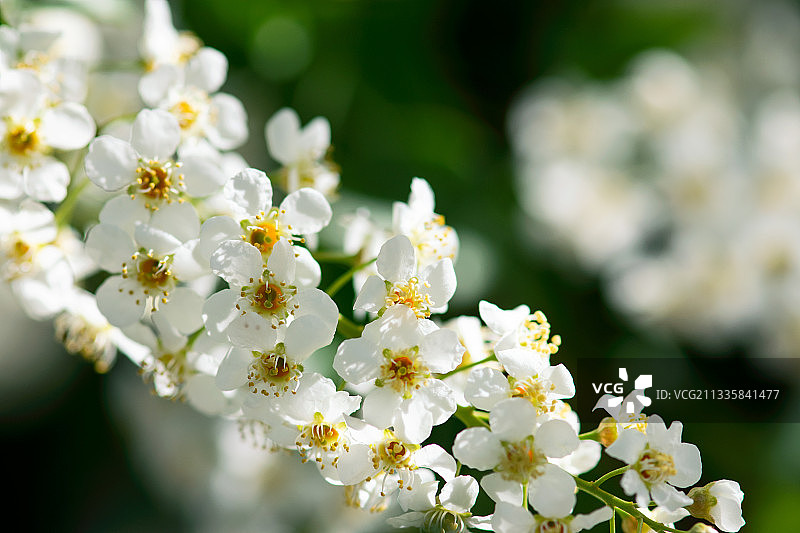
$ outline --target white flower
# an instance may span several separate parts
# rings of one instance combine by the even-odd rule
[[[71,296],[67,301],[66,308],[55,320],[56,337],[62,341],[67,351],[78,354],[94,365],[95,370],[99,373],[106,373],[115,362],[118,348],[127,353],[143,353],[147,348],[139,345],[125,336],[120,329],[111,325],[98,309],[95,296],[89,292],[76,288]]]
[[[276,243],[282,238],[290,243],[303,240],[302,235],[316,234],[330,222],[332,211],[330,205],[322,194],[312,189],[306,188],[291,193],[276,207],[272,206],[273,192],[269,178],[261,171],[254,169],[246,169],[238,173],[225,184],[224,192],[229,208],[236,219],[222,215],[209,218],[201,228],[199,248],[201,254],[210,257],[222,242],[233,240],[242,241],[250,244],[261,253],[266,262]],[[306,248],[295,247],[294,252],[297,259],[297,281],[304,286],[317,286],[321,275],[319,266]]]
[[[465,396],[471,404],[483,410],[490,410],[499,402],[505,399],[514,397],[525,398],[536,408],[539,415],[543,415],[556,412],[560,404],[559,400],[572,397],[575,391],[573,380],[569,372],[563,364],[555,366],[545,366],[538,369],[534,372],[507,376],[497,369],[488,367],[476,368],[470,372],[465,388]],[[539,357],[531,357],[535,362]]]
[[[211,259],[212,270],[229,283],[230,288],[220,291],[208,298],[203,308],[203,319],[209,333],[222,340],[227,339],[237,346],[258,350],[274,344],[277,339],[277,329],[304,315],[312,315],[319,318],[327,331],[335,330],[338,320],[338,308],[329,296],[318,289],[300,287],[296,280],[298,269],[293,247],[283,238],[273,248],[265,269],[260,251],[248,243],[241,241],[225,241],[217,248]]]
[[[432,470],[448,481],[455,477],[456,465],[455,460],[438,445],[432,444],[422,447],[416,444],[405,441],[389,429],[381,430],[356,419],[348,418],[347,422],[353,441],[345,452],[340,456],[337,468],[339,479],[346,485],[352,485],[380,478],[379,490],[382,497],[399,489],[412,491],[425,479],[417,470],[423,467]]]
[[[148,107],[164,109],[177,118],[183,140],[190,138],[206,139],[219,150],[230,150],[239,147],[246,139],[248,134],[246,113],[240,101],[232,95],[217,92],[227,76],[227,61],[223,55],[206,47],[180,66],[166,64],[145,75],[139,83],[139,91],[143,100]]]
[[[148,68],[152,70],[163,64],[176,65],[184,63],[201,50],[207,50],[196,36],[188,32],[178,32],[173,25],[169,4],[166,0],[146,0],[143,25],[143,33],[139,44],[140,52]]]
[[[479,492],[478,484],[472,476],[459,476],[447,481],[437,497],[438,480],[425,483],[413,491],[400,493],[398,499],[404,510],[413,510],[387,520],[390,526],[401,528],[418,526],[422,531],[439,532],[451,531],[460,533],[469,528],[490,530],[491,516],[473,516],[469,511],[476,502]]]
[[[457,235],[453,228],[445,225],[443,216],[434,212],[434,193],[426,180],[419,178],[413,178],[411,185],[411,192],[407,203],[395,202],[393,206],[393,215],[392,228],[395,235],[405,235],[409,238],[416,250],[416,258],[420,269],[433,264],[442,259],[447,258],[455,262],[458,251],[459,243]]]
[[[617,440],[606,449],[607,454],[631,465],[621,479],[621,485],[626,494],[636,496],[637,504],[641,507],[646,507],[651,498],[658,504],[672,510],[691,504],[693,500],[674,488],[691,486],[699,480],[701,473],[701,460],[699,451],[695,445],[681,442],[682,424],[675,421],[668,430],[660,417],[653,415],[647,420],[646,435],[634,429],[627,429],[621,432]]]
[[[218,153],[211,153],[196,146],[179,150],[178,159],[172,158],[181,140],[180,126],[176,118],[166,111],[145,109],[138,114],[134,122],[129,143],[109,135],[101,135],[91,143],[85,162],[87,176],[97,185],[107,191],[115,191],[125,188],[130,196],[136,198],[151,210],[156,210],[163,204],[183,200],[184,195],[195,197],[209,196],[220,188],[225,179],[221,169]]]
[[[443,327],[455,331],[461,344],[466,348],[461,361],[456,368],[458,371],[444,380],[453,390],[456,396],[456,400],[459,405],[469,405],[471,402],[465,398],[466,389],[471,372],[461,371],[466,365],[473,365],[485,359],[491,355],[495,339],[495,335],[487,328],[483,327],[479,319],[471,316],[460,316],[444,322]],[[475,367],[477,369],[490,367],[500,368],[499,362],[490,361]]]
[[[302,129],[297,112],[288,108],[282,108],[274,114],[267,123],[265,133],[269,153],[277,161],[282,164],[281,177],[287,191],[292,192],[304,187],[311,187],[327,197],[333,196],[339,183],[339,175],[338,168],[326,158],[331,142],[330,123],[323,117],[316,117]]]
[[[490,497],[497,502],[504,501],[518,506],[523,503],[523,485],[528,484],[528,501],[538,513],[548,517],[558,518],[567,516],[575,505],[575,482],[571,475],[547,459],[567,456],[578,447],[578,439],[574,429],[565,421],[556,419],[548,420],[543,423],[537,420],[536,409],[525,399],[513,398],[497,404],[490,414],[489,429],[482,427],[467,428],[458,434],[453,445],[453,453],[462,463],[472,468],[496,471],[483,477],[481,485]]]
[[[696,487],[690,490],[689,496],[694,502],[686,508],[695,517],[709,520],[721,530],[727,532],[738,532],[745,523],[742,514],[741,506],[744,496],[737,482],[729,480],[721,480],[710,483],[703,487]]]
[[[216,382],[220,389],[225,391],[242,388],[259,398],[272,396],[279,397],[290,391],[295,394],[300,384],[300,378],[303,374],[303,362],[318,349],[328,345],[333,340],[334,330],[320,318],[314,315],[303,315],[293,320],[288,326],[269,331],[263,335],[263,345],[254,350],[232,347],[222,362],[216,377]]]
[[[6,25],[0,27],[0,70],[2,77],[14,70],[22,70],[36,76],[54,101],[82,102],[86,95],[87,81],[87,66],[84,62],[72,57],[68,57],[63,53],[64,33],[41,27],[41,18],[33,24],[25,24],[16,29]],[[82,29],[96,30],[86,18],[76,21],[82,17],[68,11],[66,17],[70,17],[70,23],[84,23]],[[83,34],[83,43],[91,41],[91,36]],[[61,19],[66,18],[62,12]]]
[[[541,515],[532,515],[526,508],[504,502],[500,502],[496,506],[491,523],[494,533],[576,533],[583,530],[592,528],[599,523],[610,520],[613,516],[613,510],[609,507],[603,507],[585,515],[581,514],[553,518]]]
[[[110,224],[98,224],[88,232],[86,245],[87,253],[106,271],[121,274],[108,277],[97,290],[97,304],[110,323],[119,327],[124,327],[135,323],[148,312],[160,314],[181,333],[190,334],[202,326],[200,312],[202,297],[190,288],[178,284],[196,278],[202,271],[192,256],[192,242],[183,242],[173,235],[145,224],[136,225],[134,240],[123,230]]]
[[[17,206],[0,204],[0,269],[0,277],[7,281],[20,277],[33,274],[41,269],[37,256],[44,247],[53,243],[57,235],[57,229],[52,211],[40,203],[25,199]]]
[[[286,428],[273,428],[272,437],[277,444],[289,447],[296,447],[303,462],[313,461],[321,471],[330,468],[324,474],[329,481],[339,482],[335,470],[341,453],[349,449],[350,436],[345,417],[359,408],[361,399],[357,396],[351,396],[345,391],[337,391],[333,381],[315,373],[304,378],[295,394],[275,405],[277,414],[288,424]]]
[[[454,332],[438,328],[430,321],[417,319],[412,310],[402,304],[387,310],[381,318],[367,325],[360,338],[346,340],[338,348],[333,364],[334,369],[347,381],[356,385],[373,382],[376,386],[366,394],[363,411],[366,421],[381,428],[392,426],[409,441],[419,443],[428,437],[433,426],[444,423],[457,409],[452,392],[446,384],[435,377],[435,373],[445,373],[455,368],[460,361],[463,349]]]
[[[682,508],[672,511],[662,506],[658,506],[652,509],[640,507],[636,509],[645,516],[655,521],[668,527],[675,527],[674,523],[690,514],[686,509]],[[622,530],[626,533],[638,532],[638,520],[632,516],[626,516],[622,522]],[[651,533],[654,531],[646,523],[642,525],[642,533]]]
[[[95,123],[84,107],[76,103],[67,102],[51,105],[40,81],[30,72],[12,70],[4,73],[0,79],[0,198],[16,199],[24,194],[39,201],[58,202],[64,199],[71,176],[66,165],[51,155],[52,149],[73,150],[84,147],[95,135]]]
[[[420,318],[428,318],[432,312],[444,310],[456,290],[456,278],[452,262],[449,258],[442,259],[418,272],[415,249],[407,236],[399,235],[384,243],[377,258],[376,264],[379,275],[370,276],[363,285],[354,305],[354,309],[362,309],[368,312],[378,313],[394,305],[401,304],[407,306]]]
[[[561,341],[558,335],[551,336],[551,327],[543,312],[537,311],[531,315],[528,306],[521,305],[512,310],[502,310],[495,305],[482,300],[479,304],[479,313],[484,323],[500,337],[495,346],[495,354],[507,372],[516,378],[523,380],[537,374],[549,365],[550,356],[557,351]],[[570,384],[561,379],[563,382],[565,394]]]

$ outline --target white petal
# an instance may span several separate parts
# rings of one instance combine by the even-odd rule
[[[373,380],[379,376],[382,357],[375,344],[363,338],[347,339],[339,345],[333,363],[333,367],[340,376],[350,383],[359,384]]]
[[[207,137],[213,145],[221,150],[232,150],[237,148],[245,142],[248,136],[247,116],[245,108],[239,99],[224,93],[218,93],[212,97],[211,102],[212,108],[216,114],[216,120],[207,131]]]
[[[199,294],[187,287],[177,287],[171,292],[167,302],[159,304],[159,313],[162,313],[167,319],[180,333],[189,334],[197,330],[204,325],[201,312],[204,300]]]
[[[436,494],[438,490],[439,481],[434,480],[421,483],[416,486],[410,491],[406,490],[402,491],[398,494],[398,502],[404,510],[412,509],[416,511],[426,511],[436,507]]]
[[[445,306],[453,296],[455,292],[457,284],[456,275],[451,258],[445,258],[426,268],[422,275],[425,278],[429,285],[426,291],[430,297],[432,306],[436,308]]]
[[[556,464],[571,474],[575,475],[579,475],[593,469],[599,462],[601,455],[602,447],[600,443],[592,440],[581,440],[576,450],[566,457],[559,459],[552,459],[552,463]]]
[[[95,134],[96,129],[94,120],[84,106],[70,102],[65,102],[49,109],[43,114],[41,123],[43,141],[48,145],[58,149],[67,150],[72,150],[84,147],[91,141]]]
[[[465,398],[473,405],[478,408],[484,410],[489,411],[498,403],[510,397],[509,386],[508,380],[504,374],[497,369],[486,367],[473,369],[468,376],[464,391]]]
[[[423,525],[425,516],[425,513],[421,512],[413,511],[394,517],[387,518],[386,522],[390,527],[398,528],[419,527]]]
[[[227,216],[216,216],[208,219],[204,222],[200,230],[199,240],[197,254],[206,261],[210,261],[211,256],[218,246],[223,242],[229,240],[237,240],[241,237],[242,230],[241,226],[231,218]]]
[[[230,289],[224,289],[212,295],[208,298],[203,306],[202,317],[207,330],[212,337],[218,340],[227,342],[227,336],[225,332],[232,321],[240,314],[239,310],[234,307],[239,298],[238,292]]]
[[[530,314],[530,309],[524,305],[519,306],[515,309],[506,311],[501,309],[495,305],[482,300],[479,304],[479,314],[484,323],[494,332],[502,335],[515,328]]]
[[[203,374],[199,374],[190,377],[182,388],[182,392],[191,406],[200,412],[211,416],[227,414],[231,409],[231,402],[223,394],[215,384],[213,376]]]
[[[419,444],[429,437],[434,424],[432,414],[426,410],[423,402],[415,401],[416,397],[411,399],[402,401],[399,407],[394,411],[392,421],[396,434],[400,436],[404,441]]]
[[[67,187],[70,181],[70,176],[69,171],[65,164],[51,157],[44,157],[31,166],[27,168],[24,174],[24,185],[25,193],[32,198],[44,202],[60,202],[65,198],[67,191]]]
[[[428,182],[422,178],[414,177],[411,183],[411,192],[409,196],[408,203],[409,207],[415,211],[427,214],[433,213],[435,204],[433,191]]]
[[[521,483],[515,481],[507,480],[502,473],[491,473],[482,478],[480,484],[488,496],[494,501],[498,503],[505,502],[520,507],[523,501],[523,492]]]
[[[412,400],[419,405],[420,409],[427,412],[432,415],[432,420],[434,425],[438,425],[447,421],[453,414],[456,410],[455,394],[450,387],[442,381],[438,379],[430,379],[426,385],[415,392]]]
[[[461,463],[478,470],[489,470],[495,467],[503,457],[504,450],[498,438],[493,435],[488,429],[480,427],[473,427],[461,431],[456,437],[452,449],[455,456]]]
[[[541,357],[540,352],[524,348],[514,348],[505,350],[496,349],[496,354],[497,358],[509,374],[518,379],[525,379],[543,372],[547,367],[547,361]]]
[[[120,194],[106,202],[99,214],[99,219],[102,224],[109,224],[117,226],[127,232],[128,234],[133,235],[135,228],[137,222],[148,222],[152,213],[142,202],[137,199],[133,199],[127,194]]]
[[[268,210],[271,206],[273,193],[270,180],[264,172],[252,168],[248,168],[239,172],[224,185],[224,195],[227,200],[234,204],[243,215],[255,215],[262,211]]]
[[[366,422],[380,428],[386,428],[392,425],[395,410],[399,408],[403,398],[391,388],[387,386],[374,389],[365,396],[362,409],[364,418]]]
[[[321,268],[319,264],[313,257],[311,253],[308,249],[301,247],[294,247],[296,259],[296,263],[295,280],[298,286],[307,287],[317,287],[321,280]]]
[[[203,197],[211,195],[219,191],[227,180],[228,176],[221,167],[218,159],[211,157],[202,156],[194,153],[182,157],[182,166],[179,171],[183,174],[187,193],[195,197]]]
[[[551,390],[549,394],[555,398],[564,399],[573,397],[575,393],[575,387],[573,379],[568,369],[561,363],[556,366],[547,368],[541,372],[542,378],[550,382],[555,388]]]
[[[123,263],[131,263],[131,256],[135,251],[135,244],[129,235],[119,227],[107,224],[99,224],[90,229],[86,241],[86,252],[100,267],[109,272],[121,272]]]
[[[443,507],[457,513],[465,513],[469,511],[476,502],[479,492],[479,487],[477,482],[472,476],[461,476],[456,477],[452,480],[447,482],[440,493],[440,501]]]
[[[385,304],[385,300],[387,292],[385,283],[381,277],[376,275],[371,275],[365,281],[361,288],[354,304],[354,309],[358,309],[375,313],[379,311]]]
[[[679,491],[670,485],[662,482],[652,485],[650,489],[650,493],[654,501],[659,505],[666,507],[668,510],[673,511],[692,504],[693,500],[683,493]]]
[[[220,364],[216,377],[216,384],[221,390],[226,391],[234,390],[247,384],[247,375],[250,365],[254,359],[251,350],[233,347],[227,354]]]
[[[316,288],[300,289],[297,294],[293,299],[293,303],[298,306],[294,313],[295,318],[307,315],[313,315],[319,318],[326,327],[335,330],[338,322],[339,311],[335,304],[328,294]]]
[[[155,70],[147,73],[141,77],[138,86],[138,90],[143,102],[150,107],[155,107],[166,98],[170,89],[178,84],[179,80],[179,70],[175,65],[161,65]]]
[[[425,467],[430,469],[437,473],[446,481],[450,481],[455,477],[456,463],[454,459],[442,448],[435,444],[430,444],[417,451],[414,455],[414,462],[420,467]]]
[[[200,221],[194,206],[189,202],[173,202],[173,203],[162,206],[152,214],[149,224],[153,227],[164,231],[172,235],[182,242],[197,238],[200,230]]]
[[[280,204],[280,215],[279,220],[287,226],[293,234],[315,234],[329,224],[332,214],[331,206],[321,193],[311,188],[303,188],[289,194]]]
[[[509,442],[518,442],[533,434],[537,416],[536,409],[528,400],[521,398],[511,398],[496,405],[490,414],[490,424],[492,432],[495,436],[501,440]]]
[[[315,117],[303,128],[299,142],[302,152],[308,157],[317,158],[322,157],[330,146],[331,138],[331,130],[329,121],[323,117]]]
[[[266,124],[265,132],[269,153],[275,160],[282,164],[287,165],[293,162],[297,159],[299,143],[300,121],[298,115],[294,110],[287,108],[282,108],[273,115]]]
[[[119,327],[124,327],[134,323],[142,317],[145,310],[146,300],[134,283],[126,281],[120,276],[112,276],[103,282],[97,290],[96,294],[98,308],[112,325]]]
[[[548,463],[543,467],[544,471],[540,476],[531,479],[529,486],[529,501],[534,509],[544,516],[552,518],[561,518],[570,514],[576,502],[575,489],[576,485],[572,476],[557,466]]]
[[[225,81],[227,75],[228,65],[227,59],[224,54],[210,47],[202,47],[187,63],[185,69],[185,85],[194,86],[203,90],[208,93],[216,92],[222,85]]]
[[[616,441],[606,448],[607,454],[628,464],[633,464],[637,461],[647,442],[647,437],[636,429],[625,429],[620,434]]]
[[[108,135],[99,136],[90,144],[88,154],[85,160],[85,171],[91,181],[106,191],[116,191],[134,182],[136,178],[136,169],[138,165],[138,156],[129,143]]]
[[[407,236],[399,235],[388,240],[382,245],[376,262],[377,270],[384,279],[393,282],[407,280],[414,275],[416,268],[416,261],[414,248]]]
[[[226,332],[231,343],[237,346],[260,351],[271,350],[275,347],[277,339],[277,333],[272,327],[272,323],[260,315],[253,312],[248,312],[238,316],[232,320],[226,330]]]
[[[676,449],[673,455],[677,472],[677,474],[668,479],[669,483],[677,487],[688,487],[693,485],[699,481],[702,471],[702,464],[699,449],[695,445],[687,443],[680,443]]]
[[[535,447],[549,457],[561,458],[571,453],[577,449],[579,442],[576,432],[566,421],[555,419],[546,422],[537,428],[534,439],[534,443]]]
[[[267,261],[267,267],[277,280],[287,282],[291,284],[294,281],[296,269],[296,260],[294,254],[293,246],[285,239],[281,238],[273,247],[270,256]]]
[[[629,496],[635,496],[637,500],[637,504],[643,507],[647,506],[650,500],[649,491],[647,487],[642,480],[638,472],[634,470],[627,470],[620,479],[620,485],[624,492]]]
[[[447,329],[439,329],[425,336],[420,347],[420,353],[430,371],[436,373],[446,373],[456,368],[461,361],[465,349],[459,341],[458,336],[454,331]]]
[[[314,315],[306,315],[295,319],[291,322],[286,331],[284,342],[287,352],[294,360],[301,361],[305,359],[315,351],[331,343],[332,342],[335,330],[331,328],[321,319]]]
[[[583,514],[576,515],[570,524],[573,530],[576,532],[586,529],[590,529],[602,522],[611,520],[614,513],[610,507],[603,507],[588,514],[583,515]]]
[[[368,446],[363,444],[353,444],[341,455],[336,467],[341,481],[346,485],[353,485],[375,475],[377,470],[373,465],[371,458],[371,452]]]
[[[263,271],[263,260],[260,252],[254,247],[243,241],[231,241],[223,241],[212,255],[210,259],[210,267],[213,272],[224,279],[233,286],[239,287],[252,285],[253,281],[259,279]]]
[[[179,123],[173,115],[166,111],[158,109],[154,110],[144,109],[137,116],[133,124],[131,135],[131,145],[144,159],[164,161],[170,159],[177,149],[181,136]]]
[[[502,501],[497,504],[491,521],[492,529],[495,533],[533,533],[536,523],[534,518],[528,510],[522,508],[519,504],[513,504]],[[520,501],[522,499],[520,493]]]
[[[134,234],[135,241],[146,250],[152,250],[156,256],[163,256],[177,249],[182,243],[172,235],[164,231],[146,224],[139,224],[135,227]]]

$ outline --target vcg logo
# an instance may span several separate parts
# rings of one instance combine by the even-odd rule
[[[622,382],[592,383],[592,388],[596,394],[604,393],[594,408],[603,408],[615,419],[619,421],[627,421],[634,415],[638,415],[644,407],[648,406],[653,402],[645,395],[645,389],[652,387],[652,375],[640,375],[635,379],[632,392],[625,397],[622,396],[624,389],[624,382],[628,381],[627,368],[619,368],[619,377]]]

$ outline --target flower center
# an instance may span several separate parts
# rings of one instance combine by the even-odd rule
[[[438,506],[426,512],[421,530],[425,533],[463,533],[467,530],[466,525],[462,516],[454,512]]]
[[[556,353],[561,343],[561,337],[555,334],[550,340],[551,327],[546,317],[542,311],[537,311],[525,320],[518,331],[518,337],[520,346],[532,349],[548,356]]]
[[[535,376],[529,378],[525,380],[516,380],[510,376],[508,377],[511,387],[511,396],[514,398],[523,398],[528,400],[536,408],[539,415],[554,411],[556,402],[548,397],[548,393],[555,390],[555,385],[551,383],[549,387]]]
[[[154,354],[153,360],[143,360],[141,371],[146,381],[151,378],[160,396],[177,398],[181,386],[185,383],[187,378],[192,371],[190,366],[187,360],[186,349],[171,353],[166,353]]]
[[[77,314],[66,312],[57,317],[54,324],[57,338],[62,342],[66,350],[70,353],[79,355],[89,362],[93,363],[96,371],[103,374],[109,370],[116,353],[116,349],[111,340],[110,333],[112,329],[110,325],[100,326],[91,323]]]
[[[6,135],[6,143],[10,152],[15,155],[20,156],[25,156],[35,152],[43,151],[43,146],[34,121],[27,121],[23,123],[9,125]]]
[[[634,467],[639,473],[642,480],[648,483],[659,483],[677,474],[673,457],[658,451],[647,448],[641,455]]]
[[[183,174],[173,177],[173,169],[180,167],[180,163],[175,163],[172,161],[161,162],[153,160],[145,162],[143,160],[138,168],[137,166],[137,180],[138,192],[153,200],[165,201],[169,203],[180,194],[180,190],[184,189]],[[136,193],[136,188],[131,193],[134,197]]]
[[[199,116],[199,109],[191,103],[186,100],[181,100],[170,107],[169,111],[178,121],[179,125],[182,130],[188,130],[196,123]]]
[[[514,443],[503,443],[504,451],[504,455],[499,464],[495,469],[498,472],[502,473],[504,478],[511,481],[516,481],[520,483],[524,483],[531,479],[539,476],[541,472],[541,467],[547,463],[547,458],[541,453],[536,451],[533,445],[533,438],[530,437],[522,441]]]
[[[253,297],[252,302],[261,309],[270,313],[274,313],[283,307],[285,303],[285,298],[282,291],[278,286],[271,283],[262,283],[256,290]]]
[[[303,369],[302,365],[293,362],[286,356],[284,343],[278,343],[273,351],[263,353],[256,351],[252,352],[254,359],[249,368],[247,376],[248,386],[253,394],[260,394],[268,397],[271,393],[277,397],[286,392],[290,391],[295,394]]]
[[[565,523],[560,520],[554,519],[549,519],[539,524],[534,533],[570,533],[570,527]]]
[[[388,384],[397,392],[402,394],[406,398],[410,398],[413,391],[420,388],[432,374],[419,358],[419,346],[414,346],[400,351],[394,351],[384,348],[383,353],[386,362],[381,366],[381,375],[375,382],[376,386],[381,387]]]
[[[316,462],[320,463],[320,468],[324,469],[327,463],[335,467],[338,461],[338,456],[330,457],[341,446],[346,452],[349,448],[342,438],[342,431],[345,427],[345,423],[329,424],[325,422],[322,413],[316,412],[314,416],[314,422],[303,427],[296,443],[303,462],[307,462],[312,455]]]
[[[32,272],[34,269],[34,254],[36,250],[34,247],[23,239],[21,234],[14,232],[2,244],[0,250],[3,252],[0,255],[4,261],[0,262],[0,276],[7,281],[9,281]]]
[[[249,300],[252,310],[257,313],[273,321],[273,328],[285,323],[286,318],[299,306],[290,304],[297,291],[296,287],[282,282],[265,281],[264,277],[268,279],[275,276],[267,270],[262,277],[256,282],[251,277],[250,281],[254,285],[241,287],[240,296]],[[239,309],[239,303],[236,308]]]
[[[393,305],[402,304],[410,308],[418,318],[428,318],[431,313],[430,306],[432,305],[428,294],[421,289],[429,287],[427,282],[421,284],[418,278],[413,277],[406,281],[402,281],[395,283],[389,287],[385,302],[387,308]]]
[[[127,261],[122,264],[122,279],[128,279],[134,276],[136,280],[143,289],[143,293],[147,296],[155,296],[160,293],[160,300],[163,304],[168,302],[169,292],[178,280],[174,276],[170,268],[171,260],[169,256],[159,258],[154,256],[152,251],[145,252],[141,251],[134,253],[131,257],[133,268],[129,269]],[[153,311],[157,310],[157,300],[153,300]],[[139,305],[140,301],[136,299],[136,304]]]

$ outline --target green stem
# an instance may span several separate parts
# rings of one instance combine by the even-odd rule
[[[609,472],[597,479],[592,484],[596,486],[599,486],[606,481],[611,478],[622,474],[630,468],[630,464],[625,466]]]
[[[489,428],[489,424],[485,421],[477,417],[474,413],[474,407],[470,407],[458,406],[454,415],[467,427],[480,427]]]
[[[590,440],[599,441],[599,429],[594,429],[594,430],[584,433],[578,435],[579,439],[584,440]]]
[[[317,262],[334,263],[353,265],[358,259],[358,255],[353,255],[335,252],[320,252],[312,252],[313,257]]]
[[[351,280],[355,273],[376,261],[376,259],[372,259],[372,260],[356,265],[351,268],[332,282],[325,292],[331,297],[332,297],[347,283]]]
[[[616,511],[617,510],[613,509],[612,516],[610,522],[610,533],[615,533],[616,527]]]
[[[60,227],[67,224],[76,205],[79,198],[80,194],[90,182],[88,179],[84,178],[81,182],[69,189],[67,195],[55,211],[55,224]]]
[[[685,531],[672,528],[653,520],[649,518],[639,511],[633,503],[619,498],[603,490],[593,483],[582,479],[573,475],[578,489],[591,495],[616,511],[618,509],[624,512],[647,525],[652,529],[657,532],[686,533]]]
[[[523,495],[522,507],[527,510],[528,504],[528,481],[527,481],[522,485]]]
[[[187,340],[186,345],[187,348],[191,348],[199,336],[205,332],[206,330],[205,326],[204,326],[199,329],[188,336]]]
[[[642,519],[638,519],[637,529],[637,533],[642,533],[643,531],[643,527],[644,523]]]
[[[438,376],[439,379],[443,379],[460,372],[474,367],[481,364],[497,360],[495,355],[493,354],[479,361],[473,362],[466,365],[460,366],[449,372],[442,374]]]
[[[363,330],[363,326],[358,325],[345,317],[343,315],[339,314],[337,326],[337,331],[343,336],[348,339],[360,337]]]

